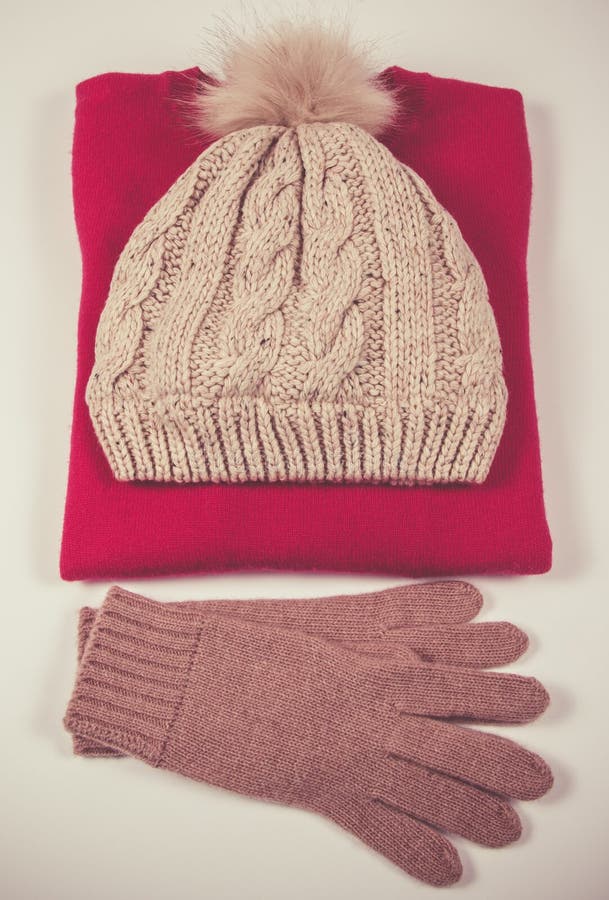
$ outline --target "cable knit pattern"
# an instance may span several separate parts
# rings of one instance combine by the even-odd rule
[[[300,299],[304,319],[309,321],[310,365],[303,389],[305,399],[348,399],[359,402],[362,398],[356,379],[349,393],[343,384],[361,358],[364,339],[362,317],[356,306],[362,279],[362,264],[357,247],[353,244],[354,214],[342,167],[328,161],[321,142],[319,127],[301,127],[302,149],[305,174],[302,210],[303,247],[301,277],[304,286]]]
[[[274,146],[272,160],[244,197],[242,213],[242,249],[232,281],[233,302],[220,337],[220,343],[224,353],[217,366],[223,370],[223,396],[255,395],[265,375],[272,371],[281,347],[284,327],[282,307],[293,288],[299,225],[299,203],[301,163],[294,134],[287,131]]]
[[[363,129],[346,123],[311,123],[290,127],[260,125],[222,138],[204,152],[157,203],[134,232],[118,261],[97,335],[95,364],[86,395],[96,432],[116,477],[123,480],[243,482],[247,481],[367,481],[399,484],[484,481],[503,430],[506,402],[500,344],[482,273],[454,221],[420,178]]]

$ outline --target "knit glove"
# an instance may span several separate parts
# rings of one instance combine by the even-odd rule
[[[367,593],[284,600],[280,599],[187,601],[166,605],[195,611],[201,616],[218,613],[269,626],[293,629],[322,638],[369,655],[401,657],[420,660],[478,667],[493,667],[515,661],[528,646],[528,638],[520,629],[506,622],[470,623],[480,610],[483,602],[482,595],[472,584],[461,581],[441,581],[395,587]],[[120,757],[122,753],[79,735],[73,735],[73,746],[75,755],[94,757]],[[78,659],[80,659],[98,610],[83,606],[79,613],[78,636]],[[114,585],[109,591],[110,595],[138,598],[135,594]]]
[[[490,846],[501,846],[519,837],[519,819],[502,795],[526,799],[542,795],[551,785],[551,772],[540,758],[505,739],[440,720],[457,717],[474,721],[523,722],[535,717],[547,706],[548,696],[537,681],[519,676],[419,662],[416,658],[380,659],[354,652],[302,632],[264,626],[218,615],[201,616],[197,608],[172,606],[117,592],[108,595],[93,625],[64,721],[67,729],[160,767],[250,796],[302,807],[329,817],[411,874],[434,885],[457,881],[462,868],[454,848],[438,827]]]

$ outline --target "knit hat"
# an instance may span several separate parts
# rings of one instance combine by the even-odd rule
[[[361,53],[350,47],[346,35],[285,24],[250,42],[238,40],[226,51],[224,82],[206,85],[193,102],[200,124],[219,138],[198,157],[137,226],[119,258],[97,332],[95,365],[86,392],[94,428],[117,479],[187,482],[308,481],[415,483],[485,481],[503,430],[506,403],[500,343],[482,272],[454,221],[421,178],[374,137],[390,126],[396,110],[395,96],[371,74]]]

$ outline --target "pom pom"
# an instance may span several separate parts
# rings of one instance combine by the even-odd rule
[[[395,95],[372,73],[366,52],[352,45],[346,27],[329,29],[317,24],[302,25],[283,22],[270,28],[260,28],[252,39],[229,36],[220,51],[224,81],[207,87],[195,98],[194,123],[217,136],[260,125],[296,126],[301,123],[322,122],[347,122],[361,127],[374,135],[379,134],[393,119],[396,106]]]

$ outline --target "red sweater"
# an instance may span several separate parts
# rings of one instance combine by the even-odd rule
[[[102,578],[239,569],[335,570],[421,575],[545,572],[551,564],[551,543],[544,510],[539,447],[529,343],[526,262],[531,192],[531,168],[522,98],[516,91],[445,79],[392,67],[383,76],[399,87],[403,113],[397,127],[383,139],[397,157],[418,172],[457,221],[484,272],[502,343],[509,400],[506,426],[491,472],[485,484],[410,487],[314,484],[165,485],[115,481],[93,431],[83,395],[93,365],[95,332],[116,261],[135,225],[209,142],[184,124],[183,101],[197,78],[205,77],[198,69],[154,75],[104,74],[78,84],[72,167],[75,215],[84,265],[78,336],[78,360],[69,472],[60,569],[64,579]]]

